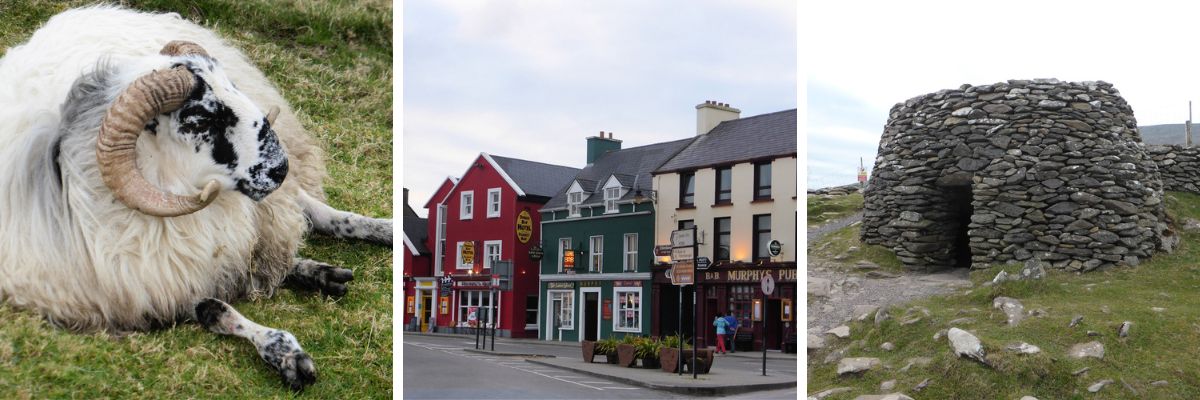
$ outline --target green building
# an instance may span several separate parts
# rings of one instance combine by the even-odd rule
[[[651,330],[651,267],[654,263],[654,225],[655,195],[650,174],[691,142],[692,138],[621,150],[621,141],[602,136],[588,138],[588,165],[581,170],[569,186],[563,189],[541,209],[541,238],[544,254],[541,260],[539,333],[543,340],[568,341],[595,340],[629,334],[648,336]]]

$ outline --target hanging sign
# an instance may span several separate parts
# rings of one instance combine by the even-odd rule
[[[516,221],[516,232],[518,240],[522,243],[528,243],[532,235],[532,229],[533,225],[531,216],[527,210],[523,210],[519,214]]]
[[[782,251],[782,245],[780,241],[776,240],[770,240],[768,247],[769,256],[776,257],[780,255]]]
[[[573,269],[575,261],[575,251],[570,249],[565,249],[562,256],[563,258],[563,267],[565,270],[569,270]]]
[[[528,253],[531,260],[534,261],[539,261],[543,258],[544,254],[542,247],[538,245],[535,245],[530,248]]]
[[[441,286],[440,293],[442,297],[447,297],[451,295],[453,284],[453,279],[450,275],[446,275],[439,278],[439,282]]]

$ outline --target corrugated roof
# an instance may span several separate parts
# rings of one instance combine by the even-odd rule
[[[499,156],[491,155],[496,164],[529,196],[551,197],[571,183],[573,178],[581,170],[574,168]]]
[[[633,199],[636,189],[648,190],[652,188],[651,172],[690,143],[694,138],[679,140],[625,149],[607,153],[579,172],[573,179],[583,185],[584,190],[595,194],[584,200],[583,205],[603,204],[602,186],[615,174],[622,185],[632,188],[621,200]],[[544,206],[542,210],[563,208],[567,207],[566,196],[571,180]]]
[[[654,174],[682,171],[719,165],[724,165],[758,159],[775,158],[797,154],[797,140],[796,109],[782,111],[722,122],[707,134],[697,136],[693,142],[656,170]]]

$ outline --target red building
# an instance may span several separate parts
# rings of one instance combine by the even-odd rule
[[[446,190],[446,183],[425,206],[429,209],[428,230],[428,246],[433,253],[433,275],[438,276],[436,326],[437,331],[466,333],[475,324],[484,325],[494,315],[499,323],[496,335],[508,337],[536,337],[538,317],[538,261],[531,258],[530,249],[536,247],[540,250],[540,216],[537,210],[572,180],[579,169],[497,156],[481,153],[470,165],[459,180]],[[495,261],[510,261],[514,265],[511,289],[494,296],[489,287]]]
[[[402,191],[404,204],[402,237],[403,251],[403,287],[405,310],[403,320],[406,330],[415,331],[427,331],[432,321],[435,296],[436,282],[432,269],[432,253],[429,249],[427,241],[427,219],[420,218],[410,206],[408,196],[408,188]]]

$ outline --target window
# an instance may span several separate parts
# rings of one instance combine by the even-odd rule
[[[573,329],[573,315],[574,307],[572,306],[574,291],[548,291],[550,298],[550,304],[551,316],[554,320],[551,321],[551,326],[557,325],[559,329],[569,330]]]
[[[754,196],[754,200],[765,199],[770,199],[772,195],[771,191],[772,183],[771,170],[772,172],[772,165],[770,162],[754,164],[754,179],[755,183]]]
[[[732,197],[732,168],[730,167],[716,169],[715,202],[717,204],[727,204],[731,203]]]
[[[537,329],[538,305],[538,299],[537,295],[528,295],[525,306],[525,319],[526,329]]]
[[[694,227],[694,222],[691,220],[679,220],[677,226],[678,226],[678,230],[681,230],[690,229]]]
[[[501,253],[502,241],[486,241],[484,245],[484,268],[490,269],[493,268],[494,262],[501,260]]]
[[[487,291],[459,291],[459,312],[458,327],[465,327],[478,326],[491,327],[489,321],[494,322],[489,318],[492,314],[492,310],[491,293]],[[476,323],[471,323],[471,308],[475,308]]]
[[[564,261],[567,257],[567,252],[571,250],[571,238],[559,238],[558,269],[559,272],[563,272],[567,269],[571,269],[572,266],[567,266]],[[571,256],[572,260],[571,264],[573,264],[573,255]]]
[[[501,211],[501,188],[493,188],[488,190],[488,199],[487,218],[496,218],[500,217]]]
[[[572,192],[568,194],[568,205],[569,217],[577,217],[581,216],[580,209],[581,209],[580,205],[583,199],[583,192]]]
[[[458,242],[457,245],[456,257],[457,263],[457,269],[471,269],[473,265],[474,258],[472,256],[472,260],[465,260],[463,252],[465,243],[468,242]]]
[[[694,206],[694,173],[686,173],[680,175],[680,203],[679,207],[690,207]]]
[[[615,322],[614,331],[635,332],[641,332],[641,292],[640,288],[628,288],[618,287],[614,289],[616,301],[616,309],[617,313],[614,317]]]
[[[465,191],[460,193],[460,220],[467,220],[472,219],[473,215],[473,191]]]
[[[715,242],[713,257],[713,261],[730,261],[731,222],[731,218],[726,217],[724,218],[718,218],[714,219]]]
[[[437,205],[437,226],[436,271],[443,271],[443,258],[446,254],[446,229],[447,205]]]
[[[590,272],[599,272],[602,270],[603,254],[603,236],[591,236],[589,241],[590,243]]]
[[[771,214],[753,215],[753,229],[754,233],[753,240],[753,260],[768,260],[770,256],[767,250],[771,239]]]
[[[619,207],[617,203],[618,200],[621,196],[621,187],[612,187],[610,188],[606,188],[604,196],[605,200],[605,213],[615,213],[619,211]]]
[[[739,320],[739,329],[744,329],[748,332],[753,325],[752,316],[752,303],[756,296],[755,290],[761,290],[752,285],[737,285],[730,287],[729,311]]]
[[[638,242],[638,233],[624,234],[624,257],[623,270],[626,272],[635,272],[637,268]]]

